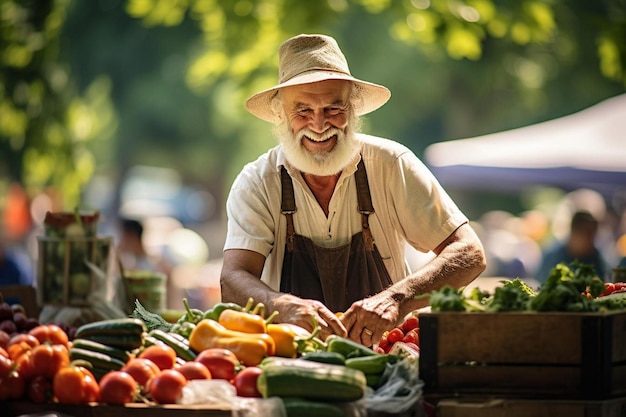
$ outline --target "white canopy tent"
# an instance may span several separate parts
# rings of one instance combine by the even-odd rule
[[[579,188],[589,188],[607,195],[626,190],[626,94],[622,94],[571,115],[525,127],[478,137],[436,143],[425,149],[425,162],[443,185],[458,188],[515,191],[531,185],[555,186],[567,190]]]

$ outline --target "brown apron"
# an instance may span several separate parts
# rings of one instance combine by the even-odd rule
[[[325,248],[315,244],[311,239],[295,233],[292,216],[296,210],[292,179],[283,166],[281,172],[282,196],[281,211],[286,217],[287,225],[285,253],[282,268],[280,291],[304,298],[320,300],[333,312],[344,312],[353,302],[377,293],[391,285],[392,281],[375,244],[368,222],[368,216],[374,212],[365,167],[361,159],[355,174],[359,210],[362,220],[362,231],[353,235],[347,244],[333,248]]]

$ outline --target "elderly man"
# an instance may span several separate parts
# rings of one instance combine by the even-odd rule
[[[399,143],[359,133],[359,117],[382,106],[391,97],[388,88],[353,78],[343,54],[333,38],[322,35],[299,35],[284,42],[279,49],[279,84],[247,99],[246,107],[253,115],[272,123],[280,144],[244,167],[232,186],[227,202],[228,226],[221,277],[222,299],[244,305],[250,297],[265,304],[269,311],[278,311],[278,321],[294,323],[310,330],[314,318],[322,328],[322,338],[332,334],[342,335],[369,346],[412,311],[427,305],[427,300],[414,298],[448,284],[457,287],[467,285],[485,269],[483,246],[465,217],[427,169],[411,151]],[[404,256],[406,242],[421,252],[434,252],[434,258],[415,272],[409,271]]]

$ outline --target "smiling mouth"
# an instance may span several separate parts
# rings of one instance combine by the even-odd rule
[[[328,141],[336,137],[336,135],[332,135],[324,139],[316,139],[309,136],[304,136],[307,140],[316,143],[323,143]]]

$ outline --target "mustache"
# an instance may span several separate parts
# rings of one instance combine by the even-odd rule
[[[342,131],[336,128],[332,127],[321,133],[317,133],[313,131],[308,128],[304,128],[297,133],[296,138],[299,142],[305,137],[317,142],[321,142],[326,140],[336,135],[340,138]]]

